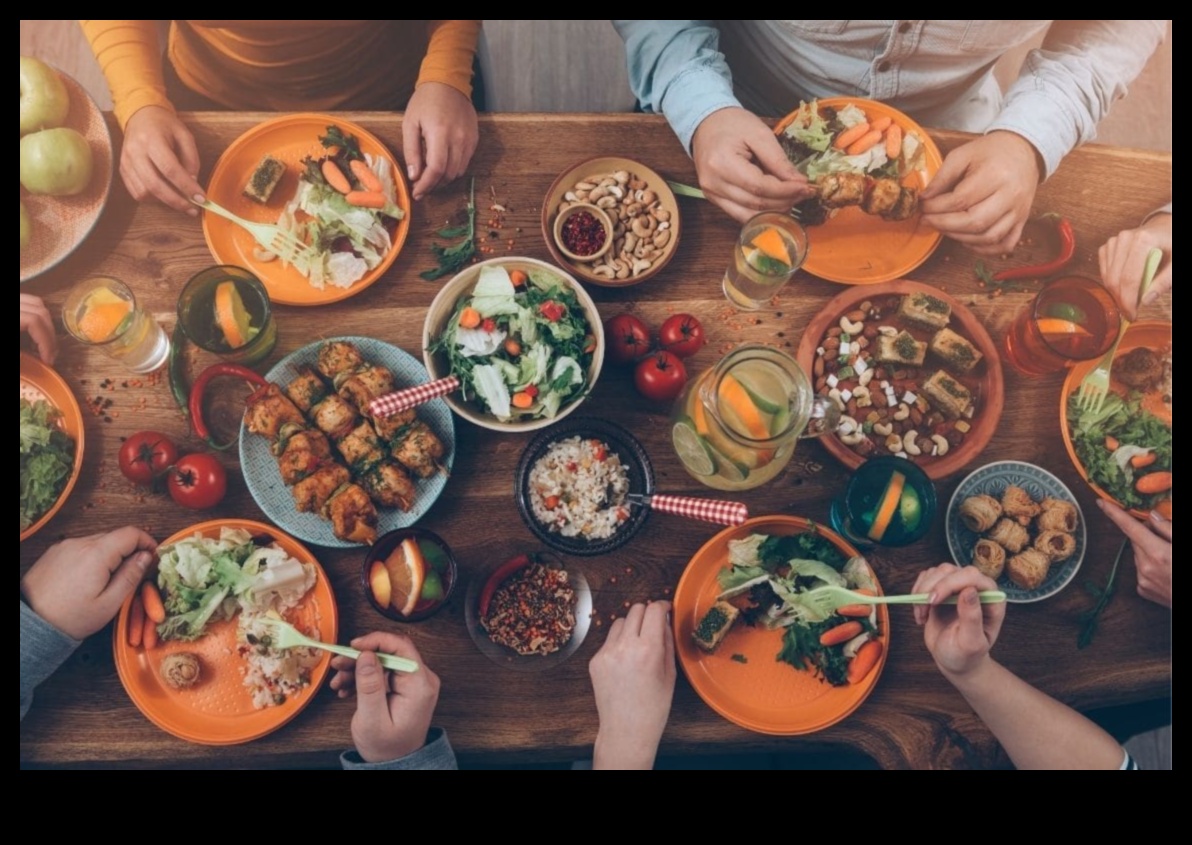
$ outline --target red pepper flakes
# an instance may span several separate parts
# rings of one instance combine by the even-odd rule
[[[617,576],[613,576],[609,578],[609,583],[615,585],[617,582]]]

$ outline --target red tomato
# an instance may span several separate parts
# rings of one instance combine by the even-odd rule
[[[662,348],[682,358],[686,358],[696,354],[706,341],[703,325],[693,316],[689,314],[675,314],[663,322],[660,331],[660,341]]]
[[[642,320],[629,313],[622,313],[609,319],[604,325],[607,345],[606,357],[611,363],[621,365],[632,363],[649,350],[650,334],[648,327]]]
[[[552,323],[557,322],[566,314],[566,307],[560,303],[551,300],[547,300],[540,305],[538,310],[541,316]]]
[[[660,402],[669,402],[674,400],[682,391],[687,381],[687,372],[680,358],[670,352],[663,350],[651,354],[640,362],[635,371],[635,385],[639,393],[649,400]]]
[[[178,458],[178,448],[165,434],[155,431],[141,431],[127,438],[121,446],[118,456],[119,471],[129,480],[138,485],[148,485],[174,465]]]
[[[168,487],[171,497],[181,506],[196,510],[206,510],[214,507],[222,501],[227,492],[227,474],[221,463],[211,454],[199,453],[186,456],[177,461],[168,478]]]

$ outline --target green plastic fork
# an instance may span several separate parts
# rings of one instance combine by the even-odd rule
[[[925,605],[930,603],[931,595],[927,593],[883,596],[870,596],[841,587],[826,585],[804,592],[799,596],[802,601],[810,604],[822,613],[829,614],[842,607],[858,604],[881,605]],[[979,602],[985,604],[1006,602],[1006,594],[998,589],[978,592]],[[941,604],[952,605],[957,604],[957,596],[951,596]]]
[[[1120,322],[1120,329],[1114,344],[1100,360],[1095,368],[1087,374],[1081,382],[1078,397],[1078,407],[1082,410],[1095,414],[1101,410],[1110,390],[1110,379],[1112,367],[1120,344],[1132,322],[1123,317]],[[1139,309],[1153,281],[1162,258],[1162,251],[1158,248],[1152,248],[1147,255],[1137,303]]]
[[[350,647],[324,643],[306,636],[291,625],[270,612],[259,620],[270,628],[273,634],[273,646],[282,649],[308,647],[322,650],[354,660],[360,656],[360,651]],[[393,655],[378,653],[377,658],[382,667],[391,671],[410,673],[419,672],[419,664],[412,660]]]
[[[224,218],[249,232],[262,248],[273,253],[284,262],[294,264],[305,258],[313,257],[314,250],[295,235],[277,225],[251,222],[242,218],[211,200],[207,199],[202,202],[191,201],[197,206]]]

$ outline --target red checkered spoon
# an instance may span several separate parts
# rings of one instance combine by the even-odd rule
[[[385,418],[411,409],[435,399],[445,396],[459,389],[461,384],[458,378],[453,375],[427,383],[386,394],[371,401],[369,405],[369,414],[374,418]]]
[[[658,494],[650,496],[630,493],[627,498],[630,502],[662,512],[711,523],[730,526],[742,525],[749,518],[747,506],[743,503],[730,501]]]

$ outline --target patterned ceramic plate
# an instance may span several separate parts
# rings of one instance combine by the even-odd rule
[[[1075,553],[1065,561],[1052,565],[1043,584],[1032,592],[1016,586],[1005,574],[999,579],[999,588],[1006,592],[1008,601],[1012,603],[1027,603],[1039,601],[1055,595],[1070,583],[1081,566],[1087,546],[1087,534],[1084,516],[1079,504],[1069,488],[1053,474],[1035,465],[1016,461],[1002,461],[989,464],[974,471],[962,481],[951,498],[946,515],[946,532],[950,552],[957,565],[965,565],[972,561],[973,548],[981,536],[968,529],[960,518],[959,505],[970,496],[985,494],[1000,499],[1007,486],[1014,485],[1021,487],[1036,501],[1049,497],[1069,502],[1075,506],[1079,517]]]
[[[242,423],[240,441],[240,463],[247,487],[257,504],[273,523],[303,541],[324,547],[349,548],[358,545],[335,538],[329,521],[314,513],[301,513],[296,510],[292,494],[281,478],[276,460],[265,438],[249,434]],[[393,372],[396,386],[400,388],[427,382],[427,371],[417,359],[393,345],[365,337],[328,338],[355,344],[367,361],[385,366]],[[378,535],[414,525],[426,514],[442,492],[447,482],[447,473],[440,473],[425,480],[416,480],[417,496],[412,510],[406,513],[396,509],[379,509]],[[444,467],[450,472],[454,458],[455,434],[451,412],[446,403],[440,399],[421,406],[417,414],[437,435],[445,446]],[[299,367],[316,364],[318,350],[324,341],[320,340],[296,351],[278,362],[265,377],[283,386],[293,379]]]

